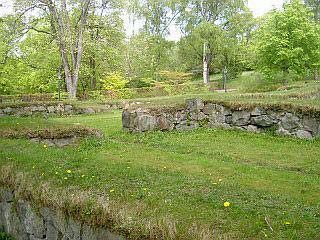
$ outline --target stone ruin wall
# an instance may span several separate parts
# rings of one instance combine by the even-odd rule
[[[122,104],[109,104],[101,105],[95,108],[91,107],[76,107],[70,104],[61,103],[53,104],[48,104],[42,103],[44,104],[33,104],[29,106],[11,106],[0,108],[0,117],[7,116],[40,116],[49,115],[47,116],[54,115],[64,115],[87,114],[91,114],[103,112],[107,112],[111,110],[118,109],[122,109]]]
[[[10,189],[0,186],[0,230],[5,232],[12,236],[18,240],[96,240],[124,240],[125,238],[111,232],[106,228],[95,228],[86,224],[84,224],[68,216],[61,212],[52,210],[50,208],[44,207],[38,208],[31,203],[18,196],[15,192]]]
[[[267,130],[275,131],[278,135],[285,135],[297,137],[303,139],[312,139],[320,137],[320,112],[304,112],[297,113],[296,111],[288,109],[285,110],[278,107],[237,107],[231,107],[209,101],[205,102],[200,99],[189,99],[184,106],[153,109],[144,109],[140,108],[132,109],[124,109],[122,116],[123,129],[133,132],[142,132],[159,130],[164,131],[169,131],[176,130],[180,131],[196,129],[200,127],[235,129],[240,129],[255,132],[263,132]]]

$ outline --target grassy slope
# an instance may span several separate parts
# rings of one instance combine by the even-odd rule
[[[79,196],[75,202],[84,204],[81,215],[77,214],[79,207],[70,212],[83,219],[90,219],[98,224],[110,225],[119,231],[131,230],[131,235],[139,239],[139,234],[147,234],[162,235],[166,238],[175,238],[174,234],[181,239],[210,239],[219,237],[229,239],[257,238],[284,239],[319,239],[320,185],[320,140],[310,142],[289,138],[243,132],[205,129],[189,132],[130,134],[121,131],[121,113],[117,112],[101,115],[50,119],[46,121],[41,119],[0,118],[0,129],[26,124],[30,127],[35,127],[39,124],[46,126],[54,124],[83,124],[101,129],[106,137],[102,140],[87,139],[77,148],[68,147],[63,149],[52,148],[48,149],[25,140],[16,140],[0,139],[0,166],[15,164],[14,172],[24,172],[26,178],[34,179],[32,183],[35,187],[42,183],[47,183],[47,188],[52,189],[55,194],[45,201],[46,195],[41,195],[42,200],[49,204],[59,204],[63,208],[61,197],[67,199]],[[112,209],[106,215],[102,214],[103,210],[93,208],[92,200],[101,198],[109,203]],[[82,197],[83,191],[90,193],[91,197],[85,204],[87,197]],[[225,201],[229,201],[232,205],[228,208],[222,207]],[[266,223],[266,217],[274,231],[272,232]],[[100,214],[105,217],[100,219],[93,216]],[[65,188],[68,194],[61,195]],[[69,175],[66,170],[72,171]]]

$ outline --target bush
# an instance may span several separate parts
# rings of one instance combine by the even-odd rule
[[[110,73],[106,78],[101,81],[102,83],[102,89],[105,90],[123,89],[128,82],[128,81],[119,74],[117,73]]]

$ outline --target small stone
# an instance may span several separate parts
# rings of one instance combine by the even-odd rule
[[[252,132],[256,132],[256,133],[260,132],[260,131],[257,126],[253,125],[249,125],[245,127],[244,127],[247,131]]]
[[[313,139],[312,134],[310,132],[302,130],[298,130],[295,134],[295,136],[301,139],[305,139],[309,140]]]
[[[84,111],[85,114],[94,114],[95,112],[95,110],[93,108],[89,107],[88,109],[87,107]]]
[[[3,111],[5,114],[9,114],[13,112],[13,108],[9,107],[5,107],[7,108],[3,109]]]
[[[253,111],[252,109],[251,116],[258,116],[262,115],[266,113],[264,109],[260,107],[255,107]]]
[[[49,106],[47,107],[48,113],[54,113],[55,111],[55,107],[53,106]]]
[[[65,111],[69,113],[70,112],[73,110],[73,106],[71,105],[65,105]]]

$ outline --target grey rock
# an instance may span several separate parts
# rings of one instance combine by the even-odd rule
[[[106,229],[98,228],[99,229],[95,228],[95,229],[89,226],[85,225],[83,227],[83,231],[82,240],[124,240],[125,238],[113,233],[112,233]]]
[[[3,109],[3,111],[5,114],[9,114],[13,112],[13,108],[9,107],[5,107],[7,108]]]
[[[70,112],[73,110],[73,106],[71,105],[65,105],[65,112],[71,113]]]
[[[255,107],[251,112],[251,116],[258,116],[266,114],[265,110],[263,108],[259,107]]]
[[[204,107],[203,109],[203,113],[207,115],[218,114],[223,114],[228,115],[223,112],[225,112],[225,108],[223,106],[216,104],[211,103],[207,103]]]
[[[67,221],[67,227],[65,233],[64,233],[68,240],[69,239],[76,240],[80,240],[81,232],[81,223],[71,218],[68,218]]]
[[[174,128],[174,119],[172,115],[167,115],[169,116],[163,115],[162,115],[158,117],[158,123],[159,129],[163,131],[166,130],[170,131],[171,130]]]
[[[94,114],[95,112],[96,111],[92,108],[91,107],[84,109],[84,113],[87,114]]]
[[[296,116],[291,113],[285,113],[284,117],[281,120],[280,124],[282,128],[286,130],[291,131],[300,127],[300,119]]]
[[[39,106],[38,109],[38,111],[42,112],[46,111],[46,108],[43,106]]]
[[[47,107],[48,113],[54,113],[55,111],[55,107],[53,106],[49,106]]]
[[[227,129],[231,129],[231,126],[229,124],[223,123],[213,122],[209,122],[207,126],[209,127],[207,128],[220,128]]]
[[[287,136],[291,136],[291,133],[287,130],[285,129],[280,126],[277,130],[276,133],[279,135]]]
[[[175,116],[175,122],[179,124],[180,123],[187,120],[187,114],[183,112],[179,111],[175,114],[174,118]]]
[[[145,131],[149,131],[156,130],[158,121],[157,121],[156,117],[151,115],[146,114],[142,114],[144,115],[137,116],[135,126],[137,126],[137,128],[136,130],[144,132]]]
[[[260,131],[258,127],[254,125],[247,125],[249,126],[245,126],[244,129],[248,131],[253,132],[259,133]]]
[[[295,134],[295,136],[301,139],[305,139],[309,140],[313,139],[312,134],[310,132],[302,130],[298,130]]]
[[[186,131],[196,129],[200,126],[199,125],[196,121],[184,121],[180,122],[177,126],[176,124],[176,130],[181,131]]]
[[[0,188],[0,202],[13,202],[14,198],[14,196],[13,191],[9,190],[11,189],[5,188]]]
[[[243,110],[241,111],[236,111],[232,113],[232,124],[236,126],[244,126],[249,124],[250,120],[250,112]]]
[[[0,223],[3,227],[5,232],[13,236],[16,236],[18,240],[22,239],[20,240],[28,239],[27,235],[22,228],[22,225],[18,216],[12,203],[2,202],[0,202]]]
[[[122,123],[124,128],[132,128],[133,126],[133,121],[131,121],[131,118],[134,118],[131,113],[130,111],[126,110],[127,111],[123,111],[122,116]]]
[[[63,113],[65,110],[64,105],[60,103],[59,103],[56,108],[56,111],[59,113]]]
[[[26,233],[32,235],[36,238],[42,238],[45,234],[45,228],[43,219],[38,216],[34,211],[29,203],[25,201],[21,200],[19,200],[17,204],[17,208],[19,216],[20,216],[21,222],[23,224]]]
[[[63,234],[65,234],[65,233],[67,229],[67,221],[66,216],[62,213],[58,211],[52,211],[51,209],[47,208],[42,208],[40,211],[41,216],[42,216],[45,221],[46,222],[50,222],[57,230]]]
[[[302,120],[302,125],[304,130],[307,131],[311,132],[314,135],[316,135],[318,131],[318,130],[320,127],[320,121],[312,117],[308,116],[304,116]]]
[[[263,127],[269,127],[277,123],[277,119],[272,116],[268,115],[261,115],[259,116],[253,117],[251,118],[251,122],[254,126],[255,125]]]
[[[35,112],[38,111],[39,107],[38,109],[38,106],[30,106],[30,110],[31,112]]]
[[[204,104],[202,100],[199,98],[195,98],[197,99],[187,99],[186,102],[187,108],[190,112],[197,111],[198,111],[198,112],[204,108]]]

